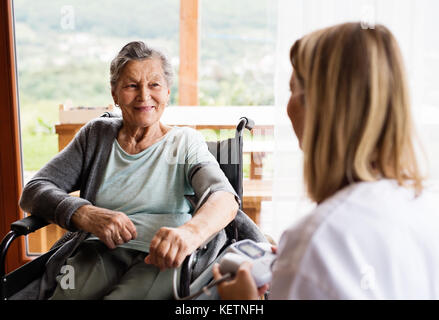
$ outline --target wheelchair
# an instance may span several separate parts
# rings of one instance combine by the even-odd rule
[[[179,297],[188,297],[194,292],[202,288],[212,281],[211,269],[214,263],[218,261],[229,245],[239,240],[250,239],[259,242],[268,242],[258,227],[242,210],[242,203],[234,220],[202,247],[186,257],[181,267],[179,285],[177,291]],[[9,273],[5,274],[5,262],[7,251],[13,241],[20,236],[24,236],[50,224],[39,217],[31,215],[11,224],[11,230],[3,239],[0,245],[0,267],[1,289],[0,294],[2,300],[25,299],[38,299],[34,292],[39,290],[40,283],[46,269],[46,264],[57,251],[62,249],[62,245],[72,237],[73,232],[69,232],[60,239],[50,250],[24,265]],[[236,128],[235,137],[220,141],[206,141],[209,150],[215,157],[240,199],[243,195],[243,135],[244,129],[252,130],[255,122],[242,116]],[[194,207],[199,199],[187,197]],[[117,114],[107,112],[101,117],[115,117]]]

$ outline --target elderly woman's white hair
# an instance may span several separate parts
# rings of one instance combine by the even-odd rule
[[[156,49],[147,46],[144,42],[140,41],[134,41],[125,45],[120,51],[116,57],[112,60],[110,68],[110,77],[111,89],[114,90],[116,86],[123,69],[127,62],[134,60],[140,60],[156,58],[160,59],[165,78],[167,83],[168,87],[171,87],[174,75],[170,61],[164,53]]]

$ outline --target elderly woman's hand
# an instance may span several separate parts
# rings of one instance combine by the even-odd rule
[[[200,244],[196,232],[188,230],[185,226],[177,228],[162,227],[155,235],[151,242],[148,256],[145,259],[145,263],[155,265],[161,270],[168,268],[174,268],[179,267],[187,256],[197,249]]]
[[[137,235],[135,226],[125,213],[97,207],[90,205],[86,205],[79,208],[72,216],[72,222],[77,228],[91,233],[98,237],[108,248],[113,249],[117,246],[136,238]]]
[[[221,230],[234,218],[239,207],[235,199],[233,194],[225,191],[217,191],[210,195],[208,199],[187,223],[177,228],[161,227],[151,241],[149,254],[145,259],[145,263],[154,265],[163,270],[167,268],[174,268],[178,267],[183,263],[186,256],[192,253],[204,243]]]

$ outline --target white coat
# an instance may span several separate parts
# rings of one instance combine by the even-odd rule
[[[320,204],[299,223],[291,227],[284,232],[279,243],[278,258],[273,267],[273,279],[271,287],[270,299],[439,299],[439,202],[426,191],[419,197],[415,198],[413,189],[402,187],[392,180],[381,180],[376,182],[363,182],[348,186]]]

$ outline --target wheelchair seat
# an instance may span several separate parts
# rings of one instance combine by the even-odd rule
[[[11,230],[4,238],[0,246],[0,252],[1,299],[31,299],[46,298],[39,293],[46,291],[50,277],[48,267],[48,262],[56,260],[63,256],[63,251],[74,250],[71,246],[75,237],[82,236],[75,232],[68,232],[47,252],[35,259],[8,274],[5,273],[5,262],[7,251],[13,240],[20,236],[24,236],[50,224],[39,217],[32,215],[11,224]],[[192,291],[197,290],[210,281],[212,277],[210,271],[211,266],[231,243],[244,239],[251,239],[257,242],[267,242],[267,240],[256,225],[242,210],[242,203],[234,220],[214,237],[203,247],[198,249],[186,258],[181,268],[180,281],[178,290],[181,297],[189,296]],[[221,141],[207,142],[209,150],[215,157],[219,163],[221,168],[230,182],[240,199],[242,199],[243,191],[243,159],[242,155],[243,145],[243,132],[245,128],[251,130],[255,124],[251,119],[241,118],[237,126],[235,137]],[[106,113],[103,117],[112,117],[117,115]],[[200,199],[192,199],[193,205]],[[54,274],[51,279],[55,278]]]

